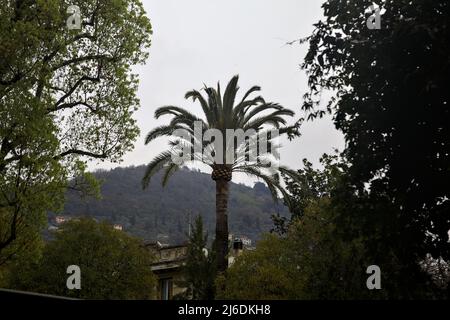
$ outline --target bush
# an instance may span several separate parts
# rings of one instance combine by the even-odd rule
[[[139,240],[113,228],[108,223],[98,223],[90,219],[82,219],[78,221],[71,221],[64,224],[61,230],[56,233],[56,239],[45,246],[42,258],[36,263],[26,264],[16,270],[10,281],[10,287],[17,289],[77,298],[90,299],[149,299],[153,297],[155,288],[155,278],[150,268],[151,260],[151,255]],[[71,275],[66,272],[68,265],[78,265],[81,270],[81,289],[69,290],[66,285],[67,278]]]

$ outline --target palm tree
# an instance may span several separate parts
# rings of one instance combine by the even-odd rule
[[[280,183],[280,174],[295,175],[293,171],[281,166],[274,170],[270,163],[273,158],[272,150],[269,149],[256,155],[253,161],[249,161],[250,140],[261,142],[260,137],[266,137],[268,144],[274,139],[268,133],[268,128],[277,129],[280,134],[286,133],[291,134],[294,127],[287,127],[284,116],[292,117],[294,112],[275,103],[268,103],[260,96],[248,100],[251,94],[260,90],[258,86],[253,87],[245,93],[241,101],[235,105],[236,96],[238,89],[238,76],[234,76],[228,84],[222,97],[219,83],[216,89],[205,86],[206,98],[198,91],[194,90],[186,93],[185,98],[200,102],[205,118],[202,119],[182,108],[174,106],[166,106],[158,108],[155,113],[155,119],[168,114],[172,117],[170,123],[155,128],[146,135],[145,144],[160,136],[168,136],[177,139],[170,141],[170,149],[159,154],[148,164],[145,175],[142,181],[144,190],[148,185],[152,176],[161,169],[165,169],[162,180],[163,187],[167,182],[170,176],[184,164],[199,161],[208,165],[212,168],[212,178],[216,183],[216,236],[215,241],[216,247],[217,267],[219,271],[225,271],[228,265],[227,261],[228,247],[228,225],[227,206],[229,195],[229,182],[232,178],[232,172],[242,172],[262,179],[267,185],[275,200],[279,199],[277,191],[281,192],[287,202],[289,202],[288,196]],[[219,132],[225,137],[228,129],[241,129],[246,132],[252,132],[247,140],[241,141],[238,146],[233,139],[231,145],[228,141],[219,146],[213,141],[204,141],[195,134],[196,126],[204,133],[211,128]],[[189,158],[179,158],[184,149],[191,151]],[[234,151],[232,161],[225,161],[226,153]],[[187,133],[182,136],[173,134],[177,129]]]

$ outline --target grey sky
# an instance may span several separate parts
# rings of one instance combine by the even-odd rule
[[[141,100],[141,108],[135,115],[142,133],[135,145],[135,149],[125,156],[120,166],[147,164],[155,155],[167,148],[166,140],[162,139],[145,146],[143,141],[146,133],[159,124],[167,122],[165,118],[156,121],[153,116],[156,108],[165,105],[176,105],[186,107],[191,111],[200,115],[201,107],[184,99],[184,93],[192,89],[202,89],[203,83],[214,86],[219,80],[224,87],[234,74],[240,74],[240,93],[254,85],[262,86],[261,95],[268,101],[276,102],[295,111],[298,119],[302,114],[300,108],[302,96],[306,91],[306,75],[299,67],[307,49],[306,45],[284,45],[288,41],[309,35],[312,30],[312,24],[321,18],[321,1],[315,0],[142,0],[154,29],[150,54],[147,64],[136,68],[140,76],[139,96]],[[342,135],[334,129],[330,119],[324,119],[309,123],[305,123],[301,129],[302,136],[292,142],[282,140],[281,163],[293,168],[300,168],[302,158],[307,158],[314,163],[318,163],[320,156],[336,147],[342,149],[344,144]],[[119,165],[106,163],[91,163],[90,168],[111,168]],[[232,181],[250,184],[254,181],[244,176],[235,175]]]

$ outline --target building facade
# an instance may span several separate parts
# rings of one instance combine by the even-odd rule
[[[183,280],[181,267],[185,264],[187,257],[187,244],[174,245],[172,246],[162,244],[158,241],[146,245],[155,258],[155,262],[151,265],[151,269],[157,277],[157,299],[162,300],[171,300],[175,295],[184,293],[187,289],[182,284]]]
[[[157,241],[146,244],[146,246],[155,258],[155,262],[151,264],[151,269],[157,278],[157,286],[156,290],[157,294],[156,298],[159,300],[171,300],[177,295],[185,293],[187,289],[184,282],[182,268],[185,264],[187,260],[188,244],[186,243],[178,245],[166,245]],[[230,265],[234,262],[236,257],[240,255],[246,248],[242,240],[231,236],[228,264]]]

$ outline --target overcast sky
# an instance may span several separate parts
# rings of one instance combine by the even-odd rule
[[[309,35],[312,30],[312,25],[321,18],[321,0],[143,0],[145,8],[152,24],[154,33],[149,58],[146,65],[137,67],[136,71],[140,76],[140,86],[138,94],[141,100],[141,109],[134,115],[141,130],[141,136],[136,142],[134,151],[128,153],[120,164],[100,163],[91,162],[90,169],[146,164],[156,155],[167,148],[167,141],[162,139],[145,146],[143,141],[146,133],[159,124],[167,123],[168,118],[154,119],[154,111],[159,107],[165,105],[176,105],[188,108],[191,112],[201,115],[201,106],[184,100],[184,93],[192,89],[201,89],[204,83],[214,87],[219,80],[223,88],[234,74],[240,74],[239,86],[241,94],[254,85],[262,86],[261,94],[267,101],[276,102],[295,111],[297,118],[303,115],[300,109],[303,94],[307,91],[305,73],[299,67],[307,49],[306,45],[285,45],[286,42]],[[315,164],[323,153],[330,153],[336,147],[342,150],[344,144],[342,136],[334,127],[329,118],[306,123],[301,127],[302,136],[291,142],[283,139],[280,151],[281,163],[292,168],[300,168],[302,158],[307,158]],[[234,175],[232,181],[249,184],[254,181],[240,175]]]

